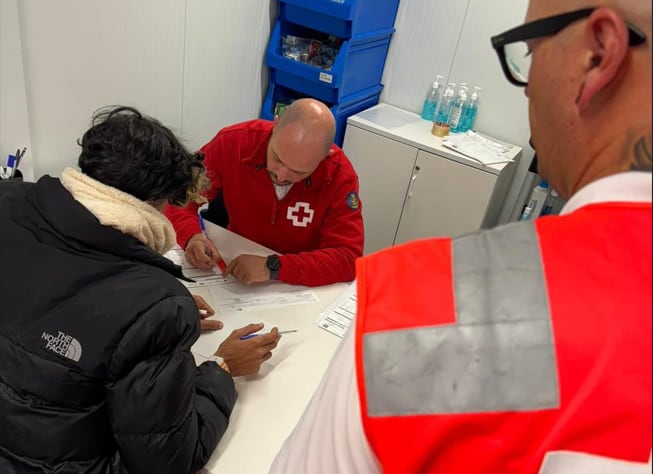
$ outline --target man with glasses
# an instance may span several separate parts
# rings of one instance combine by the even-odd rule
[[[341,149],[334,144],[335,120],[330,110],[321,102],[311,99],[300,99],[288,106],[281,117],[275,117],[275,121],[255,120],[230,126],[220,131],[202,150],[205,154],[205,167],[213,185],[206,195],[210,209],[221,206],[229,220],[222,225],[234,232],[280,253],[268,256],[240,254],[222,269],[245,284],[276,280],[291,284],[314,286],[353,280],[355,276],[355,260],[363,252],[363,227],[358,178],[350,162]],[[211,241],[203,237],[197,215],[198,206],[192,203],[183,209],[168,206],[164,211],[175,227],[178,244],[184,248],[188,261],[196,267],[207,270],[222,262],[219,251]]]
[[[537,150],[539,172],[568,201],[560,215],[515,223],[455,239],[422,240],[359,259],[357,266],[358,307],[355,326],[345,337],[306,412],[276,458],[271,472],[286,473],[514,473],[633,474],[651,472],[651,147],[651,4],[642,0],[604,0],[589,10],[578,0],[530,0],[525,24],[491,39],[510,83],[526,87],[533,141]]]

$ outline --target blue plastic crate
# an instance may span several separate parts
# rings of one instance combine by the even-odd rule
[[[377,104],[383,87],[381,84],[376,86],[344,98],[342,102],[336,103],[324,102],[330,109],[334,116],[336,123],[336,133],[334,141],[338,146],[342,146],[346,126],[347,118]],[[275,105],[278,102],[290,103],[294,100],[305,97],[311,96],[274,83],[270,83],[263,104],[260,117],[269,120],[273,120]]]
[[[331,68],[327,70],[284,57],[281,52],[281,37],[288,35],[310,38],[314,32],[310,29],[280,20],[276,21],[266,53],[266,63],[269,68],[271,81],[289,88],[300,91],[325,102],[337,103],[343,98],[380,84],[393,29],[385,30],[359,35],[343,42]]]
[[[398,7],[399,0],[279,0],[279,17],[284,20],[305,26],[344,38],[348,38],[360,34],[380,30],[385,30],[393,28]]]

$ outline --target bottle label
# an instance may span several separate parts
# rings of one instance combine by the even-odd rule
[[[452,128],[453,128],[457,127],[460,120],[461,114],[461,107],[454,107],[451,111],[450,115],[450,119],[449,122]]]

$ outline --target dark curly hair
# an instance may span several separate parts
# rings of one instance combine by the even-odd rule
[[[203,164],[203,155],[199,153],[192,154],[181,144],[172,131],[153,118],[143,115],[135,108],[124,106],[108,106],[99,109],[93,114],[92,125],[78,142],[82,149],[78,162],[79,167],[83,173],[102,183],[130,194],[143,201],[157,202],[166,201],[172,205],[185,206],[190,199],[201,200],[198,194],[206,190],[208,182]]]

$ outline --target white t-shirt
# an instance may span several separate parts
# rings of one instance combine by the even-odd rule
[[[354,324],[352,324],[336,352],[318,388],[298,424],[283,445],[274,462],[270,472],[276,474],[310,473],[315,474],[351,473],[360,474],[376,474],[381,472],[378,462],[367,441],[362,425],[355,372],[354,339]],[[572,196],[562,209],[560,214],[567,214],[589,203],[618,201],[623,202],[651,202],[652,192],[651,172],[626,172],[600,179],[589,184]],[[595,471],[592,473],[614,471],[613,460],[604,460],[607,471]],[[568,469],[560,472],[580,474],[585,473]],[[571,462],[578,462],[579,457],[571,455]],[[638,470],[620,472],[638,473]],[[642,469],[639,465],[633,469]],[[588,464],[596,468],[596,464]]]
[[[273,183],[278,200],[281,200],[287,195],[291,188],[293,184],[292,183],[287,185],[278,185]]]

